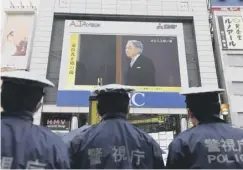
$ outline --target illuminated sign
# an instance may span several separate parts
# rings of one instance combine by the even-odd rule
[[[188,86],[188,78],[186,66],[186,60],[183,27],[182,23],[135,22],[133,22],[77,20],[66,20],[63,41],[63,46],[57,97],[56,106],[88,107],[90,93],[97,85],[99,81],[102,84],[120,84],[132,86],[136,89],[136,93],[130,96],[131,100],[130,107],[147,108],[185,108],[184,97],[179,95],[182,86]],[[137,52],[138,57],[135,61],[131,62],[132,54],[129,46],[134,43],[141,44]]]
[[[145,105],[145,99],[144,101],[145,95],[144,93],[136,93],[134,94],[129,96],[130,98],[130,106],[134,106],[141,107]]]
[[[70,120],[60,119],[47,119],[46,123],[46,127],[52,130],[70,130]]]
[[[184,100],[185,102],[185,97],[180,95],[178,92],[167,92],[163,93],[153,92],[139,92],[135,93],[131,98],[131,104],[130,102],[131,107],[138,108],[185,108],[186,106]],[[89,105],[89,101],[90,91],[73,91],[69,90],[71,91],[58,91],[57,98],[57,104],[60,106],[79,106],[88,107]]]

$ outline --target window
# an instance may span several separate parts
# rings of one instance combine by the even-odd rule
[[[230,67],[243,67],[243,55],[230,55],[226,56],[228,57],[228,63]]]
[[[232,90],[234,95],[239,96],[243,96],[243,82],[232,82]]]

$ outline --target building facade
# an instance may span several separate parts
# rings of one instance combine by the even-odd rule
[[[32,51],[30,70],[38,74],[51,80],[57,87],[47,90],[43,106],[35,116],[35,123],[40,124],[43,115],[61,115],[64,117],[71,114],[78,115],[87,114],[89,111],[89,101],[90,90],[97,85],[98,80],[103,80],[103,84],[112,83],[118,83],[127,84],[126,72],[130,69],[127,60],[129,48],[128,45],[129,40],[135,40],[139,41],[143,44],[143,48],[139,47],[143,55],[149,59],[156,71],[151,74],[145,74],[141,79],[145,77],[150,80],[153,75],[154,81],[147,85],[140,83],[135,84],[138,92],[131,96],[131,115],[137,115],[141,114],[154,115],[185,115],[186,113],[184,98],[177,93],[183,88],[196,86],[211,87],[218,87],[215,63],[210,32],[209,22],[208,3],[204,0],[121,0],[117,1],[111,0],[41,0],[40,3]],[[160,144],[165,151],[168,145],[173,138],[173,133],[169,132],[150,133]],[[143,67],[137,66],[137,70]]]
[[[237,0],[229,0],[221,1],[211,0],[213,24],[214,42],[215,56],[219,81],[219,86],[226,89],[227,93],[223,97],[224,102],[229,104],[231,122],[233,126],[243,128],[243,105],[242,107],[243,99],[243,37],[243,1]]]
[[[182,23],[186,61],[186,73],[179,73],[182,79],[188,78],[187,83],[184,83],[184,86],[217,86],[217,79],[213,53],[212,48],[212,43],[209,28],[207,5],[204,0],[196,1],[182,1],[178,0],[168,1],[116,1],[82,1],[54,1],[56,0],[48,1],[42,0],[40,4],[33,47],[30,70],[35,72],[42,76],[46,76],[56,84],[56,89],[49,89],[45,98],[45,104],[42,111],[45,112],[88,112],[88,107],[73,107],[66,106],[58,107],[56,103],[61,62],[62,58],[64,29],[65,20],[98,20],[102,21],[106,20],[111,21],[117,20],[130,21],[138,21],[142,22],[146,21],[153,22],[171,22]],[[157,109],[149,108],[136,108],[133,112],[184,113],[185,113],[185,109],[181,108],[161,108]]]
[[[209,23],[208,3],[204,0],[116,0],[41,0],[39,5],[34,34],[31,38],[34,42],[30,44],[31,58],[28,58],[29,70],[41,76],[46,77],[55,84],[55,88],[50,88],[46,90],[43,107],[35,114],[34,123],[46,125],[54,131],[69,131],[71,127],[75,128],[72,122],[80,123],[89,112],[89,102],[90,90],[96,86],[101,80],[103,84],[118,83],[136,86],[137,92],[131,96],[131,115],[144,121],[148,115],[150,121],[154,120],[155,116],[162,115],[164,120],[156,120],[157,124],[168,122],[178,122],[172,125],[168,124],[156,131],[152,130],[150,134],[157,140],[163,150],[167,150],[168,144],[172,141],[175,129],[186,130],[187,123],[183,117],[186,113],[184,98],[178,94],[181,88],[202,86],[207,87],[218,87],[217,77]],[[128,78],[133,67],[129,61],[133,52],[130,43],[136,46],[139,58],[143,57],[146,62],[140,62],[140,65],[136,65],[137,59],[133,64],[135,68],[135,76]],[[143,123],[143,129],[152,129],[156,126],[151,122],[152,128]]]

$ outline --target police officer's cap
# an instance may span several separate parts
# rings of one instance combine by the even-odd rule
[[[185,89],[179,94],[186,96],[186,103],[206,103],[210,104],[211,103],[215,103],[219,102],[219,94],[224,92],[226,90],[217,88],[203,87],[192,87],[190,88]]]
[[[94,89],[92,92],[97,95],[106,94],[111,94],[109,93],[116,94],[125,94],[125,93],[127,94],[135,92],[135,89],[129,86],[122,85],[118,84],[110,84],[108,85],[100,86]]]
[[[46,86],[54,87],[54,84],[50,81],[45,78],[43,78],[39,76],[27,71],[17,70],[12,70],[14,71],[1,72],[1,78],[3,81],[7,81],[12,82],[18,84],[24,84],[28,85],[33,86],[48,87]]]

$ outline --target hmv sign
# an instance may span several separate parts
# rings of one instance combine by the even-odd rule
[[[70,130],[70,120],[63,119],[59,119],[55,118],[57,119],[47,119],[46,122],[46,127],[52,130]]]

